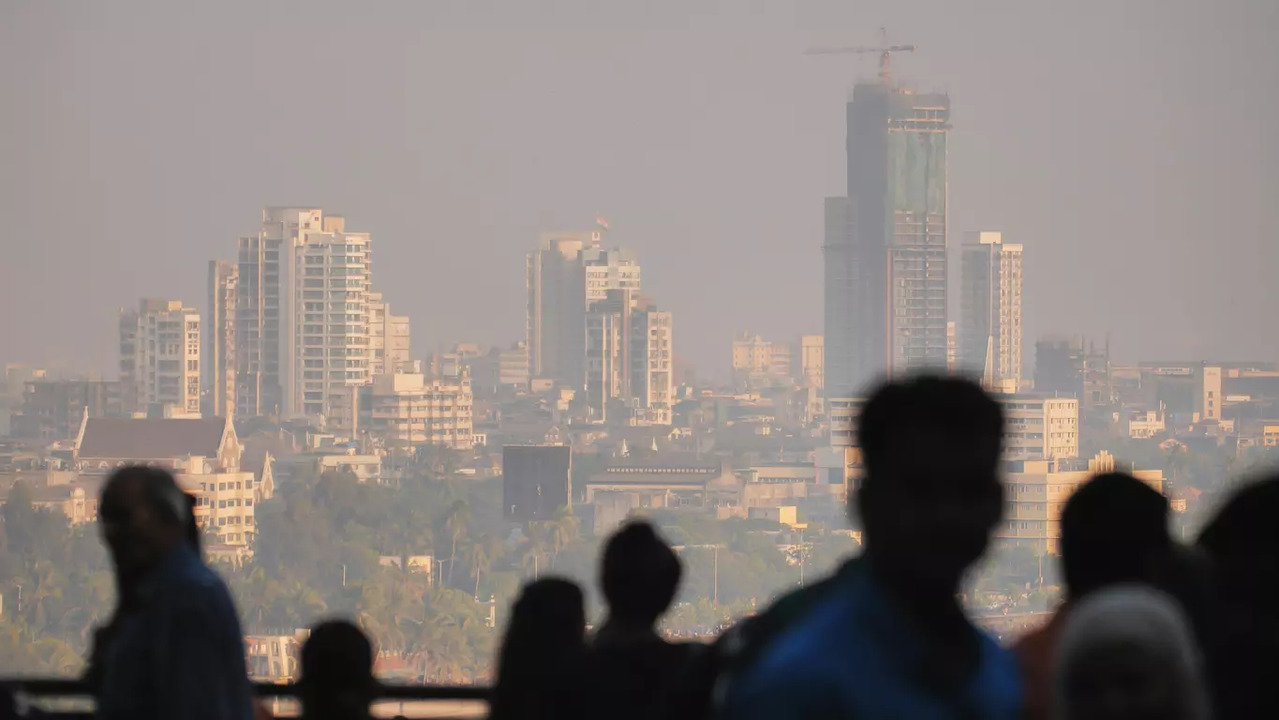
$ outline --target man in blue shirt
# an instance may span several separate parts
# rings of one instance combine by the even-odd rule
[[[1021,712],[1020,680],[1013,657],[968,622],[956,594],[966,569],[983,554],[1002,509],[1003,492],[997,472],[1002,445],[1003,419],[1001,407],[973,383],[956,379],[922,376],[882,386],[869,400],[860,418],[858,434],[866,476],[855,494],[863,529],[864,554],[829,580],[817,596],[805,600],[801,614],[763,643],[752,660],[729,680],[721,710],[727,720],[783,720],[809,718],[1015,719]]]
[[[171,474],[155,468],[129,467],[116,472],[104,487],[100,509],[101,529],[117,571],[123,601],[107,648],[103,648],[98,716],[110,720],[192,719],[203,720],[248,720],[253,717],[252,692],[247,676],[242,632],[232,599],[223,581],[205,565],[187,539],[190,505]]]

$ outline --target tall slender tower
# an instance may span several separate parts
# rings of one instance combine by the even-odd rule
[[[980,375],[987,387],[1015,392],[1022,379],[1022,365],[1023,245],[1004,243],[1000,232],[972,232],[966,236],[961,255],[959,363],[961,370],[972,375]]]
[[[208,281],[208,309],[204,324],[204,380],[209,400],[203,405],[205,413],[213,417],[224,417],[234,413],[235,391],[235,325],[238,272],[238,263],[223,260],[213,260],[209,262]]]
[[[920,94],[895,85],[886,79],[878,83],[858,83],[847,106],[847,198],[827,198],[825,243],[827,376],[828,395],[835,397],[856,395],[886,374],[923,368],[945,369],[947,361],[947,142],[950,114],[949,96],[937,93]]]
[[[542,235],[537,249],[527,256],[527,346],[529,354],[529,366],[532,377],[552,379],[571,387],[581,387],[584,383],[586,289],[582,258],[582,250],[599,245],[599,232],[579,233],[550,233]]]
[[[297,267],[294,246],[305,241],[305,233],[322,230],[323,213],[320,208],[268,207],[263,209],[261,225],[257,234],[239,238],[235,326],[236,346],[236,411],[242,416],[280,415],[293,416],[297,410],[288,404],[294,393],[295,312],[298,300],[294,285]]]

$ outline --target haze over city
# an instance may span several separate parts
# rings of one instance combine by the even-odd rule
[[[256,230],[262,205],[306,204],[339,213],[375,239],[377,284],[398,311],[412,317],[415,356],[462,341],[507,344],[525,336],[524,258],[541,231],[589,229],[598,214],[611,222],[609,241],[636,249],[644,263],[645,288],[676,316],[677,351],[710,377],[727,377],[727,345],[737,329],[777,336],[822,332],[822,198],[844,193],[844,102],[854,80],[874,77],[874,57],[804,57],[810,45],[868,45],[885,26],[892,41],[919,45],[893,63],[903,83],[950,93],[949,226],[952,247],[969,230],[997,229],[1026,248],[1026,339],[1049,333],[1112,337],[1118,358],[1276,358],[1279,338],[1266,329],[1276,301],[1279,147],[1271,126],[1279,106],[1279,6],[1265,2],[1148,2],[1060,4],[916,2],[588,3],[219,3],[215,5],[8,3],[0,10],[0,214],[6,221],[6,259],[0,271],[0,360],[106,372],[115,365],[115,313],[143,296],[183,298],[203,308],[205,263]]]

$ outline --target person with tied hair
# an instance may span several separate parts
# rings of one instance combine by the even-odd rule
[[[497,659],[496,681],[491,695],[489,720],[581,720],[586,717],[584,693],[581,685],[585,667],[585,614],[582,590],[572,581],[555,577],[536,580],[524,586],[513,607]]]
[[[680,560],[649,523],[633,521],[622,526],[606,543],[601,563],[600,586],[608,608],[608,616],[590,643],[587,656],[589,679],[587,685],[592,698],[590,706],[593,713],[618,719],[651,717],[664,700],[665,695],[689,660],[691,645],[669,643],[658,634],[656,625],[674,599],[682,573]]]
[[[247,720],[254,716],[252,689],[247,677],[243,636],[236,610],[225,583],[200,559],[197,534],[192,535],[194,504],[168,471],[152,467],[128,466],[114,472],[103,488],[99,512],[100,528],[114,566],[121,601],[108,638],[100,638],[93,673],[97,684],[98,718],[138,720],[181,718],[201,720]]]

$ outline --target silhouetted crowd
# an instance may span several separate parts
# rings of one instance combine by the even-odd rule
[[[1071,495],[1060,513],[1060,554],[1066,598],[1046,624],[1006,649],[972,623],[958,599],[962,578],[985,553],[1005,500],[999,472],[1004,421],[1000,405],[973,383],[951,378],[921,376],[884,385],[866,403],[857,429],[865,473],[851,501],[863,531],[863,551],[828,577],[798,589],[730,628],[711,644],[669,642],[657,628],[675,598],[683,570],[677,556],[649,523],[626,523],[606,544],[598,578],[608,613],[600,628],[588,636],[582,590],[570,580],[549,578],[528,583],[511,609],[489,706],[493,720],[583,719],[776,720],[812,718],[1101,720],[1279,718],[1279,623],[1279,476],[1243,486],[1190,546],[1169,535],[1169,505],[1165,496],[1126,473],[1099,474]],[[192,501],[163,470],[132,466],[116,472],[102,492],[100,525],[115,568],[120,600],[110,621],[95,633],[87,677],[101,717],[110,720],[265,718],[246,676],[243,637],[231,597],[223,581],[202,561]],[[356,626],[338,619],[315,626],[301,652],[301,717],[340,720],[367,718],[379,687],[373,675],[374,647]]]

